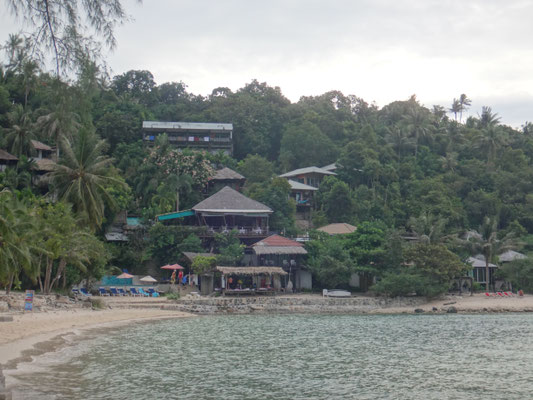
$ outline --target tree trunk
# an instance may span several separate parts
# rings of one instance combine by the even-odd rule
[[[488,293],[489,291],[489,262],[487,257],[486,259],[486,289]]]
[[[66,261],[62,258],[61,257],[59,264],[56,274],[56,275],[50,284],[50,291],[52,290],[55,284],[61,277],[61,276],[65,270],[66,265]]]
[[[14,272],[13,272],[9,274],[8,278],[8,282],[6,286],[6,295],[9,295],[13,284],[14,278]]]
[[[44,290],[44,294],[50,294],[50,285],[52,270],[53,264],[53,260],[48,258],[47,257],[47,262],[45,274]]]

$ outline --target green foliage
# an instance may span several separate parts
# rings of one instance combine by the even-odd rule
[[[428,278],[432,282],[443,284],[447,284],[454,278],[464,275],[470,269],[463,263],[462,263],[458,256],[453,253],[443,245],[419,243],[413,246],[405,251],[405,260],[414,264],[413,269],[417,272]]]
[[[211,257],[197,256],[192,263],[192,269],[194,273],[200,275],[204,275],[212,271],[216,265],[217,261],[217,257]]]
[[[149,230],[145,256],[144,257],[145,260],[152,259],[159,265],[172,264],[177,262],[183,251],[194,251],[198,250],[197,241],[194,237],[194,232],[198,232],[201,228],[175,225],[167,226],[160,223],[155,223]]]
[[[372,286],[372,290],[378,293],[391,297],[406,296],[415,294],[419,296],[436,297],[444,292],[448,289],[448,285],[442,283],[440,284],[432,281],[429,277],[419,274],[406,271],[403,271],[398,273],[391,272],[386,274],[379,282]]]
[[[290,190],[290,185],[287,180],[280,178],[274,178],[267,184],[256,184],[250,187],[248,194],[250,197],[270,207],[273,211],[269,220],[270,228],[288,235],[293,234],[295,230],[294,222],[296,207],[293,199],[289,198]]]
[[[329,237],[328,235],[318,235],[317,238],[306,243],[306,248],[308,252],[308,265],[318,286],[331,289],[348,283],[351,276],[355,271],[354,265],[349,253],[346,249],[344,239],[338,236]]]
[[[502,264],[498,271],[498,276],[513,284],[514,289],[518,290],[521,289],[527,293],[533,293],[533,264],[530,257],[526,259],[518,260]]]
[[[239,162],[238,166],[238,170],[242,175],[246,177],[246,184],[249,185],[256,183],[265,184],[271,179],[274,174],[274,167],[272,163],[265,158],[259,155],[255,154],[248,154],[245,159]]]
[[[245,246],[240,243],[237,230],[233,230],[226,234],[215,234],[215,243],[218,253],[216,257],[216,261],[218,265],[227,266],[235,266],[239,265],[244,255]]]

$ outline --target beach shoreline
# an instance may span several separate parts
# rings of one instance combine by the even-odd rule
[[[8,381],[6,386],[9,390],[9,371],[15,371],[19,363],[31,361],[33,357],[60,349],[67,344],[67,336],[72,335],[80,336],[89,332],[103,334],[137,323],[146,323],[164,319],[183,318],[203,314],[201,310],[207,304],[217,307],[211,314],[296,313],[347,313],[371,315],[376,314],[410,314],[414,313],[439,314],[451,312],[472,313],[533,312],[533,296],[513,297],[487,296],[483,294],[456,296],[448,295],[436,300],[428,301],[418,298],[408,298],[391,301],[381,298],[359,295],[346,299],[328,299],[316,294],[299,294],[260,298],[215,298],[183,299],[179,301],[166,301],[162,304],[149,299],[129,298],[107,298],[103,310],[96,310],[85,308],[69,308],[52,311],[20,312],[8,312],[1,315],[12,317],[12,321],[0,322],[0,372],[6,372]],[[195,305],[197,311],[185,312],[192,309],[190,304]],[[232,311],[228,304],[236,308]]]

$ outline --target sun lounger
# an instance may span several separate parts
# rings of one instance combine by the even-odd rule
[[[136,289],[137,288],[131,287],[130,290],[131,295],[135,297],[137,296],[141,296],[143,295],[139,293]]]
[[[126,291],[122,288],[119,288],[117,289],[119,294],[122,296],[127,296],[127,295]]]
[[[150,294],[145,292],[141,287],[140,289],[139,287],[138,292],[141,296],[148,297],[150,296]]]
[[[110,287],[110,291],[112,296],[121,296],[121,295],[115,287]]]
[[[153,297],[159,297],[159,293],[153,288],[148,288],[147,290],[150,296]]]
[[[88,290],[84,288],[80,288],[79,290],[82,295],[85,296],[90,297],[93,295],[87,291]]]
[[[103,287],[99,287],[98,289],[100,297],[101,296],[109,296],[109,294],[105,288]]]

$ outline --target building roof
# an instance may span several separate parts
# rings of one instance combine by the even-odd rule
[[[280,177],[286,178],[312,173],[316,173],[326,175],[336,175],[334,172],[328,171],[324,169],[313,166],[309,167],[297,169],[280,175]]]
[[[508,250],[498,256],[500,262],[508,262],[516,260],[525,259],[527,258],[527,256],[521,253],[512,250]]]
[[[217,266],[215,270],[222,272],[223,274],[230,275],[272,275],[276,274],[283,275],[289,275],[281,267],[267,266],[259,266],[239,267]]]
[[[485,268],[486,266],[485,260],[477,259],[479,258],[470,257],[465,261],[468,263],[472,265],[472,267],[476,268],[480,268],[481,267]],[[493,268],[497,268],[497,265],[490,263],[489,262],[489,267]]]
[[[319,228],[316,230],[321,231],[330,234],[330,235],[345,234],[353,233],[357,228],[357,227],[347,223],[333,223]]]
[[[254,244],[252,247],[256,255],[279,254],[285,254],[289,255],[302,254],[307,254],[307,252],[303,246],[303,244],[293,240],[275,234],[268,237]]]
[[[336,163],[331,163],[333,164],[330,164],[326,166],[322,167],[323,170],[332,171],[336,170],[338,168]]]
[[[258,246],[278,246],[276,247],[289,246],[289,247],[296,246],[303,247],[303,244],[300,243],[291,239],[286,238],[280,235],[274,234],[254,244],[253,247]]]
[[[211,213],[236,213],[269,214],[273,212],[269,207],[259,202],[249,198],[229,187],[225,185],[225,187],[213,195],[197,204],[192,209],[197,212]]]
[[[41,171],[49,172],[54,170],[54,167],[56,164],[53,160],[49,159],[36,159],[35,161],[35,165],[34,169]]]
[[[308,185],[292,180],[289,179],[288,181],[291,187],[291,190],[303,190],[314,191],[318,190],[318,188]]]
[[[36,150],[49,151],[53,151],[52,147],[49,146],[39,141],[35,140],[31,140],[31,142],[33,146]]]
[[[191,262],[193,262],[195,258],[199,256],[206,257],[214,257],[217,255],[213,253],[205,253],[187,252],[183,252],[183,255]]]
[[[17,161],[18,159],[17,157],[11,154],[4,150],[0,149],[0,160],[13,161]]]
[[[170,131],[233,131],[233,125],[230,123],[205,123],[183,122],[176,122],[154,121],[143,121],[143,129],[165,130]]]
[[[118,232],[109,232],[105,234],[105,236],[106,240],[110,242],[124,242],[129,241],[129,240],[128,236],[122,233]]]
[[[219,170],[217,170],[214,176],[209,179],[211,180],[242,180],[246,179],[244,176],[229,168],[226,167]]]

